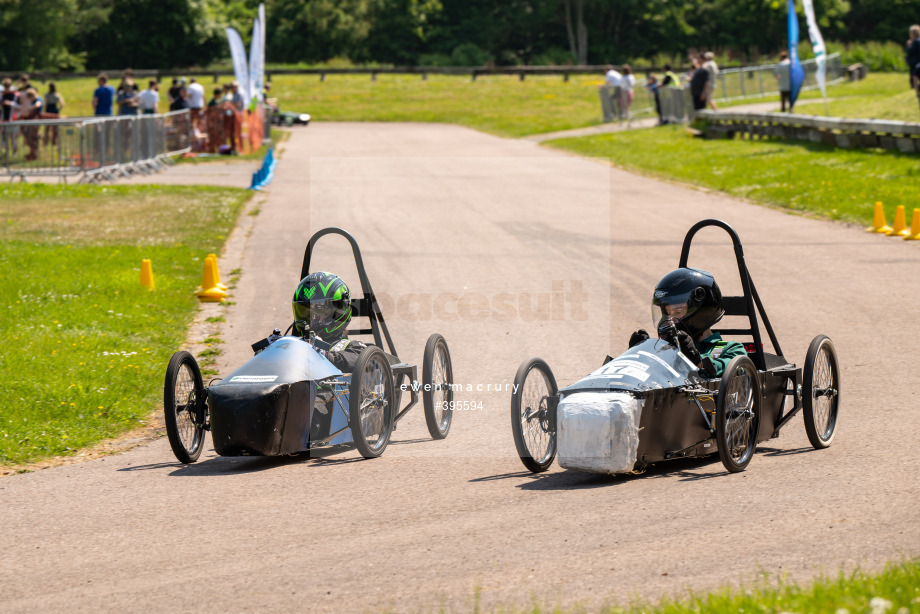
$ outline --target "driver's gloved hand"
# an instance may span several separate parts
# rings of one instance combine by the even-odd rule
[[[638,331],[633,332],[629,340],[628,347],[632,347],[641,343],[649,339],[649,333],[643,329],[639,329]]]
[[[681,351],[692,363],[698,366],[701,364],[701,356],[691,337],[687,332],[679,331],[677,334],[677,341]]]
[[[660,322],[657,331],[660,339],[670,342],[673,342],[678,335],[678,330],[674,320],[670,318],[667,318]]]

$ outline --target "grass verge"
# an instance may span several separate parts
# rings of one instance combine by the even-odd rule
[[[825,612],[842,614],[861,612],[903,614],[920,611],[920,559],[901,563],[890,563],[880,573],[870,574],[858,570],[848,574],[842,572],[835,577],[823,577],[804,587],[787,580],[771,583],[766,578],[759,585],[738,589],[723,589],[706,594],[677,599],[667,599],[654,606],[640,603],[625,606],[611,606],[600,610],[605,614],[674,614],[681,613],[736,614],[740,612]]]
[[[917,181],[920,177],[920,159],[916,155],[900,154],[882,150],[845,150],[807,142],[771,140],[753,141],[731,140],[705,140],[693,137],[683,126],[666,126],[657,128],[573,139],[552,140],[545,144],[587,156],[607,158],[613,165],[653,176],[701,186],[760,203],[841,221],[864,224],[871,223],[875,201],[883,201],[889,210],[901,203],[909,208],[914,206]]]
[[[163,369],[173,351],[181,344],[197,305],[192,290],[198,285],[205,255],[220,250],[250,192],[228,188],[145,186],[59,186],[36,184],[8,184],[0,187],[0,267],[5,273],[0,289],[0,307],[6,312],[0,323],[0,334],[7,344],[0,358],[0,373],[5,393],[0,399],[0,465],[18,465],[57,455],[67,455],[142,424],[152,409],[161,403]],[[156,288],[152,291],[139,285],[140,264],[145,257],[152,259]]]

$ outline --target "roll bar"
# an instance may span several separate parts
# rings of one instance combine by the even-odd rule
[[[329,227],[316,232],[309,240],[306,248],[300,277],[299,281],[309,274],[313,248],[321,237],[332,234],[340,235],[348,240],[351,246],[363,293],[363,297],[359,299],[352,298],[352,308],[357,315],[369,317],[371,329],[351,329],[346,332],[353,334],[372,334],[376,345],[382,348],[381,331],[386,341],[390,354],[397,356],[393,342],[385,323],[384,318],[372,288],[366,272],[360,250],[354,237],[345,230],[334,227]]]
[[[743,297],[723,297],[724,307],[727,315],[748,316],[751,329],[723,329],[718,332],[734,335],[749,335],[753,337],[755,347],[754,362],[759,370],[766,370],[766,365],[757,314],[759,313],[777,356],[782,356],[782,352],[746,265],[739,236],[730,225],[723,221],[714,219],[707,219],[696,223],[687,233],[682,244],[679,267],[687,267],[688,258],[692,240],[698,231],[706,227],[718,227],[726,231],[732,240],[743,291]]]

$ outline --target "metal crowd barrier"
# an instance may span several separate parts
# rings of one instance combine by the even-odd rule
[[[773,95],[778,96],[779,92],[774,74],[775,64],[722,70],[717,78],[716,95],[715,102],[721,102],[751,98],[758,98]],[[658,89],[662,112],[662,119],[669,123],[683,123],[693,120],[694,112],[689,86],[685,85],[680,88],[670,86]],[[845,70],[838,54],[834,54],[828,58],[826,72],[827,84],[841,82],[845,77]],[[819,88],[815,78],[816,68],[814,60],[807,60],[802,63],[805,70],[805,80],[802,90],[811,90]]]
[[[149,115],[0,122],[0,175],[25,180],[29,177],[56,176],[65,183],[68,177],[80,177],[79,182],[111,180],[137,173],[150,173],[159,171],[172,162],[171,157],[191,151],[192,126],[188,109],[159,115]]]

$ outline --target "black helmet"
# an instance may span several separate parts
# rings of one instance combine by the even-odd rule
[[[333,274],[324,272],[313,272],[300,281],[293,298],[293,310],[296,332],[302,336],[304,323],[326,342],[338,341],[344,334],[352,315],[349,289],[342,279]]]
[[[652,312],[653,322],[656,328],[664,317],[675,317],[679,327],[684,328],[695,340],[724,316],[724,312],[721,292],[712,275],[706,271],[690,268],[680,268],[664,276],[656,285],[652,301]]]

